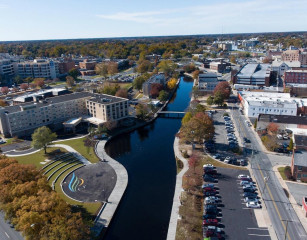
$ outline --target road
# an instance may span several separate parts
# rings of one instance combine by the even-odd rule
[[[240,134],[240,138],[246,137],[251,140],[251,145],[245,147],[245,153],[249,156],[253,175],[257,182],[265,204],[274,229],[279,240],[285,240],[283,239],[292,240],[307,239],[306,233],[293,208],[285,194],[284,190],[280,184],[275,174],[272,169],[272,165],[266,153],[262,152],[262,148],[256,137],[255,133],[245,122],[246,118],[240,112],[235,104],[228,104],[232,107],[231,112],[232,116]]]
[[[9,240],[7,239],[15,240],[22,240],[24,239],[19,232],[18,232],[13,228],[10,227],[8,223],[4,220],[4,213],[2,212],[0,212],[0,240]]]

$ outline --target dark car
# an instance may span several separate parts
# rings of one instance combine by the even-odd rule
[[[212,188],[213,189],[214,188],[214,184],[203,184],[202,186],[203,190],[205,188]]]
[[[206,219],[203,221],[203,225],[208,226],[209,225],[213,226],[217,226],[219,224],[218,219],[214,218],[215,219]]]
[[[248,138],[244,137],[243,139],[245,143],[251,143],[251,142]]]
[[[249,192],[253,193],[257,190],[255,188],[251,188],[247,187],[249,188],[244,188],[243,191],[245,192]]]
[[[205,197],[215,196],[217,193],[218,192],[211,192],[208,191],[204,192],[204,194]]]
[[[218,216],[215,214],[205,214],[204,216],[203,214],[203,219],[214,219]]]
[[[243,195],[244,199],[246,197],[251,197],[256,198],[259,196],[255,193],[249,192],[244,192]]]
[[[245,181],[252,182],[252,179],[250,178],[241,178],[241,181]]]
[[[218,212],[217,208],[209,208],[204,210],[206,214],[217,214]]]
[[[212,192],[216,193],[216,189],[208,188],[207,188],[203,189],[204,194],[205,193],[208,192]]]

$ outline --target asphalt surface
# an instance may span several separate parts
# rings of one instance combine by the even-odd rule
[[[15,229],[10,227],[10,226],[4,219],[4,213],[2,212],[0,212],[0,240],[6,240],[10,239],[15,240],[21,240],[25,239],[21,236],[20,232],[16,231]]]
[[[302,206],[302,202],[304,196],[305,198],[307,194],[307,185],[303,184],[288,182],[286,182],[286,183],[288,187],[290,192],[299,206]]]
[[[285,239],[285,234],[287,240],[294,240],[307,239],[306,233],[287,197],[275,174],[272,169],[272,165],[266,153],[262,152],[261,146],[256,137],[252,127],[248,127],[245,122],[246,118],[239,112],[238,107],[234,104],[228,104],[234,106],[234,107],[231,111],[234,121],[239,130],[240,137],[246,137],[250,139],[251,143],[250,147],[246,147],[245,153],[250,157],[250,161],[253,174],[263,195],[263,199],[278,239],[282,240]]]
[[[257,210],[246,208],[242,195],[243,193],[242,187],[239,184],[238,175],[241,174],[250,175],[249,170],[242,170],[223,168],[217,168],[218,173],[220,173],[219,181],[217,185],[219,189],[219,195],[221,196],[222,204],[222,217],[221,222],[224,226],[225,236],[226,239],[241,240],[269,240],[270,238],[267,228],[259,228],[256,219],[254,211],[263,211],[260,209],[255,209]]]
[[[106,162],[98,162],[100,163],[88,165],[77,170],[68,175],[68,176],[63,183],[63,189],[66,194],[71,197],[77,200],[84,202],[94,202],[98,201],[102,202],[107,200],[116,184],[117,177],[115,172],[113,168]]]

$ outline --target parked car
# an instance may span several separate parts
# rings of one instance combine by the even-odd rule
[[[239,182],[241,183],[240,184],[241,186],[253,184],[252,182],[243,180]]]
[[[283,136],[280,134],[278,134],[277,137],[280,141],[281,140],[283,139]]]
[[[204,175],[203,179],[205,182],[209,182],[216,183],[218,182],[218,180],[210,176],[206,175]]]
[[[243,139],[245,143],[251,143],[251,142],[248,138],[244,137]]]
[[[243,194],[244,199],[245,197],[249,197],[258,198],[258,197],[257,193],[245,192]]]
[[[208,225],[213,226],[217,226],[219,223],[217,219],[216,218],[214,219],[206,219],[203,221],[203,225],[208,226]]]
[[[257,190],[255,188],[251,188],[249,187],[247,188],[243,188],[244,193],[245,192],[249,192],[253,193]]]
[[[203,217],[203,219],[214,219],[218,216],[215,214],[204,214]]]
[[[246,205],[247,208],[261,208],[261,205],[257,202],[247,202]]]
[[[247,162],[243,159],[242,159],[238,162],[240,162],[240,166],[246,166],[247,164]]]
[[[250,176],[242,174],[240,174],[239,176],[238,174],[238,179],[246,178],[250,178]]]
[[[209,184],[211,183],[207,184],[203,184],[202,187],[203,188],[212,188],[213,189],[214,188],[214,184]]]
[[[247,184],[242,186],[243,188],[243,190],[247,188],[249,188],[256,189],[256,188],[252,182],[249,184]]]
[[[254,202],[259,203],[259,200],[257,198],[251,197],[245,197],[244,200],[244,202]]]

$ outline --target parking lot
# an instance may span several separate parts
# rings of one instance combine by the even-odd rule
[[[218,160],[226,162],[230,161],[229,163],[236,165],[240,165],[240,160],[244,160],[244,164],[241,165],[246,165],[248,162],[246,158],[245,159],[243,155],[241,156],[236,155],[232,150],[233,149],[238,148],[240,140],[234,125],[231,119],[229,117],[225,122],[223,115],[226,111],[218,111],[211,116],[214,122],[215,130],[215,145],[214,152],[210,153],[211,156],[218,156]]]
[[[247,208],[243,200],[243,192],[242,188],[239,184],[238,175],[241,174],[249,175],[249,171],[245,170],[240,170],[224,168],[217,168],[217,172],[221,175],[218,176],[218,183],[215,184],[218,189],[219,195],[221,197],[221,201],[219,207],[221,210],[219,218],[220,218],[220,223],[219,227],[223,227],[224,235],[225,239],[244,240],[263,240],[270,239],[269,233],[267,228],[262,228],[258,227],[258,226],[254,211],[262,211],[262,209],[253,209]]]

